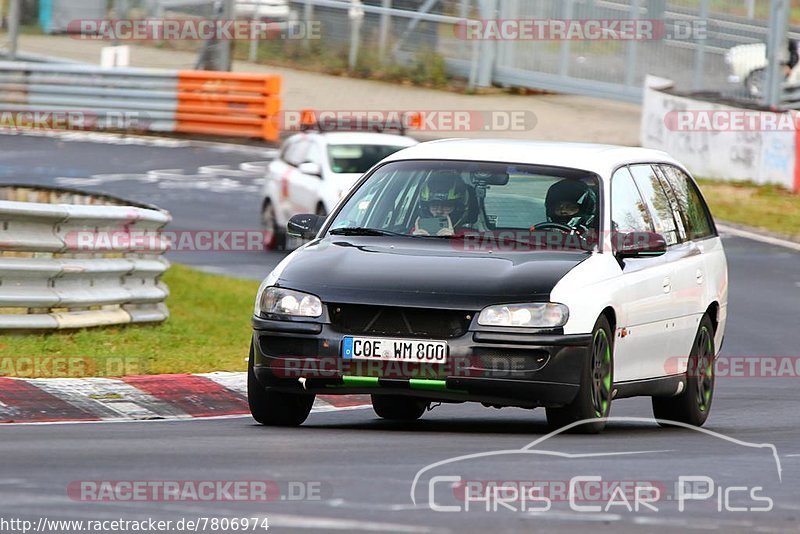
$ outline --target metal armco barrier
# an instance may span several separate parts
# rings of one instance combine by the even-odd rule
[[[281,77],[268,74],[126,68],[107,68],[78,64],[49,64],[0,62],[0,112],[13,112],[2,121],[4,127],[22,112],[58,112],[75,115],[76,124],[46,125],[55,128],[137,130],[258,138],[268,141],[278,141],[280,126],[279,122]]]
[[[170,291],[159,279],[170,265],[162,256],[169,245],[160,240],[160,232],[172,218],[167,212],[142,206],[132,206],[113,198],[63,190],[50,190],[25,186],[1,186],[0,191],[0,331],[68,329],[117,324],[162,322],[170,315],[164,302]],[[145,249],[132,236],[155,235],[157,247]]]

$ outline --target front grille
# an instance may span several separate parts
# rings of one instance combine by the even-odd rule
[[[443,339],[461,338],[467,331],[472,320],[472,312],[460,311],[361,305],[330,304],[329,311],[332,328],[339,333],[358,335],[370,335]]]

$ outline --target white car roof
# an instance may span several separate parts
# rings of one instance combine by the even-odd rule
[[[419,143],[411,137],[386,133],[345,132],[324,132],[322,133],[316,133],[329,145],[355,144],[374,145],[399,146],[410,147]]]
[[[610,145],[560,142],[501,140],[448,139],[423,143],[400,151],[388,157],[385,161],[422,159],[429,160],[453,160],[503,162],[563,167],[587,170],[607,177],[618,167],[624,164],[656,162],[671,163],[683,168],[684,167],[665,152],[648,149]]]

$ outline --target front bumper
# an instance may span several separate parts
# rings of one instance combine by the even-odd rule
[[[529,407],[565,405],[572,401],[579,389],[581,371],[589,354],[591,334],[567,335],[560,333],[533,332],[507,328],[472,328],[460,337],[447,340],[450,354],[448,363],[443,365],[402,362],[353,362],[340,358],[342,339],[348,335],[334,330],[330,324],[318,322],[280,321],[253,317],[254,374],[264,387],[282,391],[324,394],[385,394],[411,396],[437,401],[476,401],[493,405]]]

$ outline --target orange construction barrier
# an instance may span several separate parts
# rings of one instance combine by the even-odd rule
[[[176,117],[176,132],[258,138],[275,142],[279,140],[280,126],[279,114],[281,109],[280,93],[282,82],[281,77],[276,75],[249,73],[234,73],[211,71],[179,71],[178,76],[178,99]]]

